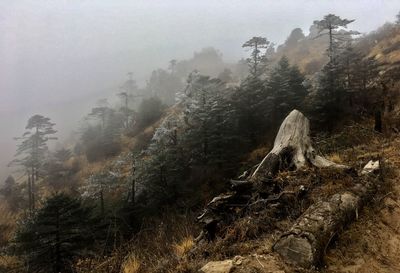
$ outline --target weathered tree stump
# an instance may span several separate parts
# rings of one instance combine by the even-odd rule
[[[312,165],[318,167],[328,167],[340,169],[347,169],[348,167],[330,161],[316,154],[314,149],[311,144],[309,120],[299,111],[293,110],[285,119],[281,125],[275,140],[273,149],[268,153],[252,174],[247,177],[247,173],[240,177],[241,180],[231,180],[231,191],[218,196],[208,203],[204,211],[197,219],[203,226],[203,235],[209,240],[213,240],[219,223],[224,222],[229,224],[237,207],[239,210],[253,208],[260,204],[267,204],[278,201],[283,196],[299,194],[302,190],[301,188],[298,192],[273,192],[273,183],[258,183],[266,178],[273,178],[279,170],[284,170],[291,169],[295,170],[308,165]],[[263,197],[260,196],[259,192],[263,192]]]
[[[358,183],[349,191],[336,194],[331,197],[327,200],[318,202],[310,206],[291,228],[288,232],[284,233],[274,245],[273,250],[280,254],[283,259],[290,264],[306,268],[317,266],[324,254],[326,249],[333,237],[349,223],[357,217],[359,211],[365,203],[371,199],[376,190],[376,176],[371,175],[379,168],[379,161],[374,162],[370,161],[364,168],[361,173],[364,183]]]
[[[281,125],[277,135],[275,139],[273,148],[264,158],[251,176],[250,180],[257,180],[257,177],[273,177],[280,169],[299,169],[309,164],[320,168],[327,167],[342,169],[347,169],[347,166],[335,163],[326,159],[321,156],[317,155],[312,145],[310,135],[310,125],[309,121],[302,113],[297,110],[293,110],[285,119]]]

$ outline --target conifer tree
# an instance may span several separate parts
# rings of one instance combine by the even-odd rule
[[[95,231],[97,222],[93,216],[90,208],[83,206],[80,201],[64,194],[57,194],[47,200],[42,208],[38,210],[36,214],[22,223],[17,231],[14,243],[17,254],[21,254],[25,258],[26,266],[31,273],[68,273],[73,272],[72,265],[77,258],[83,255],[85,250],[94,247]]]
[[[8,176],[0,190],[0,194],[4,197],[4,199],[7,203],[10,209],[15,212],[16,211],[20,208],[23,203],[24,200],[22,194],[21,188],[16,182],[14,178],[10,175],[11,176]]]
[[[343,19],[338,16],[331,14],[327,14],[321,21],[313,21],[319,30],[319,36],[324,35],[328,35],[329,39],[329,45],[327,50],[329,58],[329,62],[325,65],[320,74],[319,82],[314,99],[312,111],[319,121],[321,126],[325,125],[326,128],[331,129],[333,128],[333,121],[336,120],[339,114],[344,114],[345,108],[345,102],[348,101],[346,90],[346,83],[343,76],[343,70],[338,57],[343,48],[343,44],[350,42],[352,36],[360,33],[356,31],[351,31],[339,30],[339,28],[347,28],[348,24],[354,22],[354,20]]]
[[[330,59],[330,63],[334,63],[335,54],[338,54],[339,44],[348,41],[349,36],[351,39],[351,35],[356,35],[361,33],[354,31],[347,31],[343,30],[339,31],[339,28],[347,28],[348,25],[356,20],[343,19],[333,14],[328,14],[321,20],[315,20],[314,23],[317,27],[319,31],[319,36],[328,35],[329,39],[328,55]]]
[[[40,176],[40,171],[42,167],[48,147],[47,145],[48,141],[56,139],[53,135],[57,132],[53,128],[56,124],[51,122],[49,118],[39,115],[33,115],[28,121],[25,129],[28,130],[20,137],[14,138],[20,142],[17,146],[16,159],[12,162],[24,167],[28,178],[28,192],[29,208],[31,211],[35,209],[35,204],[36,182]]]
[[[288,113],[294,109],[298,109],[301,110],[302,103],[307,93],[307,90],[303,84],[305,79],[304,77],[296,66],[290,66],[288,59],[284,55],[280,60],[275,68],[273,68],[267,82],[268,93],[270,94],[273,105],[270,116],[271,116],[271,125],[275,127],[280,124],[282,120]]]
[[[250,70],[250,74],[253,78],[257,78],[264,72],[263,69],[265,68],[265,64],[266,60],[265,55],[266,52],[269,47],[270,42],[264,37],[253,37],[242,45],[243,48],[248,48],[251,50],[251,54],[249,58],[247,60]]]
[[[83,188],[82,196],[86,197],[90,197],[99,200],[100,213],[104,217],[106,213],[105,194],[111,191],[116,187],[119,180],[119,174],[110,170],[105,169],[100,172],[93,174],[87,179],[86,184]]]

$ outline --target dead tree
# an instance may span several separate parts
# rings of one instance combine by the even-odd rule
[[[351,190],[335,194],[328,199],[316,203],[310,206],[291,228],[288,232],[284,233],[274,245],[273,250],[280,254],[283,259],[290,264],[306,268],[310,268],[319,264],[329,244],[334,236],[353,220],[358,217],[358,212],[366,202],[368,202],[376,191],[376,178],[379,177],[372,174],[379,169],[379,161],[370,161],[361,172],[361,176],[360,183],[356,184]]]
[[[273,183],[260,183],[264,181],[270,181],[266,178],[273,177],[280,170],[291,169],[295,170],[310,165],[318,167],[328,167],[342,169],[347,169],[348,167],[343,165],[337,164],[317,155],[311,143],[309,120],[299,111],[293,110],[285,119],[281,125],[275,140],[274,147],[265,157],[252,174],[245,180],[231,180],[231,191],[220,195],[214,198],[206,207],[203,213],[198,217],[198,221],[203,224],[204,234],[210,241],[214,238],[217,227],[222,222],[229,224],[235,216],[235,211],[242,211],[253,207],[257,204],[267,204],[278,200],[284,195],[296,195],[301,194],[303,189],[299,189],[298,192],[273,192],[274,187]]]
[[[337,164],[324,158],[324,157],[317,155],[312,145],[310,135],[310,125],[309,121],[302,113],[297,110],[293,110],[285,119],[281,125],[274,142],[274,147],[264,158],[251,176],[250,180],[256,181],[258,177],[273,177],[279,170],[286,169],[298,169],[308,165],[313,165],[320,168],[327,167],[342,169],[347,169],[348,167],[344,165]]]

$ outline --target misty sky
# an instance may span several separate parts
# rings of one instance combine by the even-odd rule
[[[189,58],[194,51],[211,45],[221,51],[226,61],[236,61],[246,54],[240,46],[251,36],[265,36],[273,42],[282,43],[293,28],[300,27],[306,32],[313,21],[328,13],[334,13],[348,19],[356,19],[351,28],[367,33],[388,21],[393,21],[400,8],[400,0],[377,1],[323,0],[264,1],[250,0],[245,1],[225,0],[141,0],[0,0],[0,123],[2,130],[0,137],[0,178],[4,177],[3,166],[11,160],[15,147],[11,137],[21,134],[27,118],[32,114],[40,113],[49,116],[58,124],[57,128],[64,134],[73,127],[83,113],[72,110],[75,105],[90,101],[94,94],[114,94],[128,71],[132,71],[140,84],[144,84],[151,70],[160,67],[165,68],[169,60]]]

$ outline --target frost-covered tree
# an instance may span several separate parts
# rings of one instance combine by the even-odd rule
[[[230,93],[221,80],[208,77],[208,76],[197,75],[190,80],[186,96],[183,102],[184,106],[184,119],[187,126],[184,135],[185,140],[192,151],[194,160],[206,164],[217,163],[222,164],[224,160],[224,156],[229,156],[229,150],[226,143],[232,142],[234,137],[234,121],[233,108],[229,100]],[[220,149],[227,149],[224,153]]]
[[[85,185],[82,189],[83,193],[82,194],[83,197],[87,197],[95,199],[99,201],[101,215],[104,216],[105,214],[105,194],[106,194],[112,191],[117,187],[119,182],[121,178],[121,173],[107,169],[100,172],[90,175],[86,181]]]
[[[134,163],[135,169],[134,178],[138,188],[137,195],[143,195],[145,191],[149,194],[147,202],[149,207],[155,208],[162,204],[174,204],[178,198],[185,194],[187,187],[184,183],[188,164],[187,155],[184,151],[184,147],[180,142],[178,135],[179,126],[182,125],[181,120],[173,115],[164,119],[162,123],[156,130],[149,146],[144,152],[142,156],[137,158]]]

